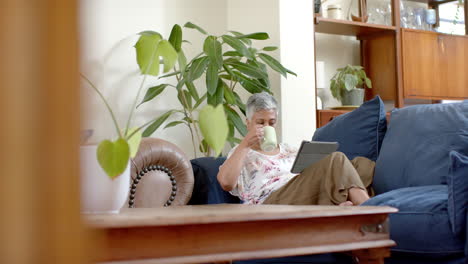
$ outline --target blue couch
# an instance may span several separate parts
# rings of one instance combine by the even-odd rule
[[[461,103],[411,106],[392,111],[388,130],[383,104],[377,96],[352,112],[339,116],[327,125],[317,130],[312,140],[325,141],[338,141],[343,152],[351,159],[357,156],[364,156],[376,161],[376,167],[373,186],[376,195],[362,205],[388,205],[398,208],[399,212],[390,216],[390,237],[398,243],[392,250],[392,256],[384,262],[388,264],[425,263],[468,264],[468,210],[468,100]],[[216,178],[219,166],[224,162],[225,158],[201,158],[191,160],[195,178],[194,193],[190,204],[240,203],[239,199],[222,190]],[[336,254],[315,255],[263,260],[241,261],[235,263],[353,263],[346,255]]]

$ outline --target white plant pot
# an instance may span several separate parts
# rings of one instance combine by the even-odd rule
[[[97,147],[96,145],[80,146],[81,181],[81,209],[82,213],[118,213],[123,206],[128,196],[130,184],[130,161],[124,173],[113,179],[110,178],[99,165],[96,154]]]

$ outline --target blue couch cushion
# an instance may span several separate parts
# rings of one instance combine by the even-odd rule
[[[230,194],[229,192],[224,191],[217,180],[217,175],[220,167],[224,162],[227,159],[223,157],[220,158],[204,157],[202,158],[192,159],[191,163],[194,174],[194,187],[191,199],[188,204],[190,205],[203,204],[237,203],[240,203],[239,198]]]
[[[389,218],[390,222],[390,237],[398,244],[391,250],[398,252],[416,254],[421,254],[421,256],[444,257],[451,255],[458,255],[463,254],[465,245],[463,239],[454,235],[451,229],[447,207],[448,190],[446,185],[431,185],[433,186],[410,187],[391,191],[374,197],[362,204],[375,206],[384,205],[395,207],[399,209],[398,213],[390,214]]]
[[[446,184],[449,164],[449,153],[452,149],[468,155],[468,100],[462,103],[423,105],[411,106],[394,110],[391,115],[389,126],[382,144],[381,151],[376,163],[373,187],[377,194],[404,187]]]
[[[348,158],[352,159],[358,156],[366,157],[375,161],[378,157],[381,144],[385,134],[387,122],[386,123],[384,104],[378,95],[373,99],[364,103],[357,109],[351,112],[338,116],[326,125],[317,129],[312,139],[314,141],[334,141],[339,142],[339,146],[338,151],[345,153]]]
[[[465,232],[467,221],[468,195],[468,156],[463,155],[455,151],[450,151],[450,163],[448,179],[448,209],[452,226],[452,231],[456,234],[461,234],[465,236]]]

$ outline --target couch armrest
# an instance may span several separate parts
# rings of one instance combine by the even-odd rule
[[[127,207],[142,207],[147,208],[174,205],[185,205],[190,200],[192,193],[194,184],[194,180],[192,168],[190,161],[181,149],[169,142],[161,139],[153,138],[144,138],[141,143],[137,155],[132,159],[131,166],[131,187]]]

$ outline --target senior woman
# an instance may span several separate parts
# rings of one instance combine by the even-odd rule
[[[301,174],[292,174],[290,170],[297,154],[297,150],[283,143],[278,144],[274,150],[266,152],[259,147],[263,136],[263,126],[270,126],[275,127],[278,119],[278,108],[276,100],[269,94],[265,92],[254,94],[248,99],[246,113],[247,117],[246,124],[249,131],[240,144],[233,148],[229,153],[227,159],[220,168],[217,178],[223,189],[240,198],[246,204],[280,204],[303,205],[358,205],[370,198],[366,189],[370,184],[373,177],[375,162],[359,156],[351,161],[341,152],[335,152],[305,169]]]

